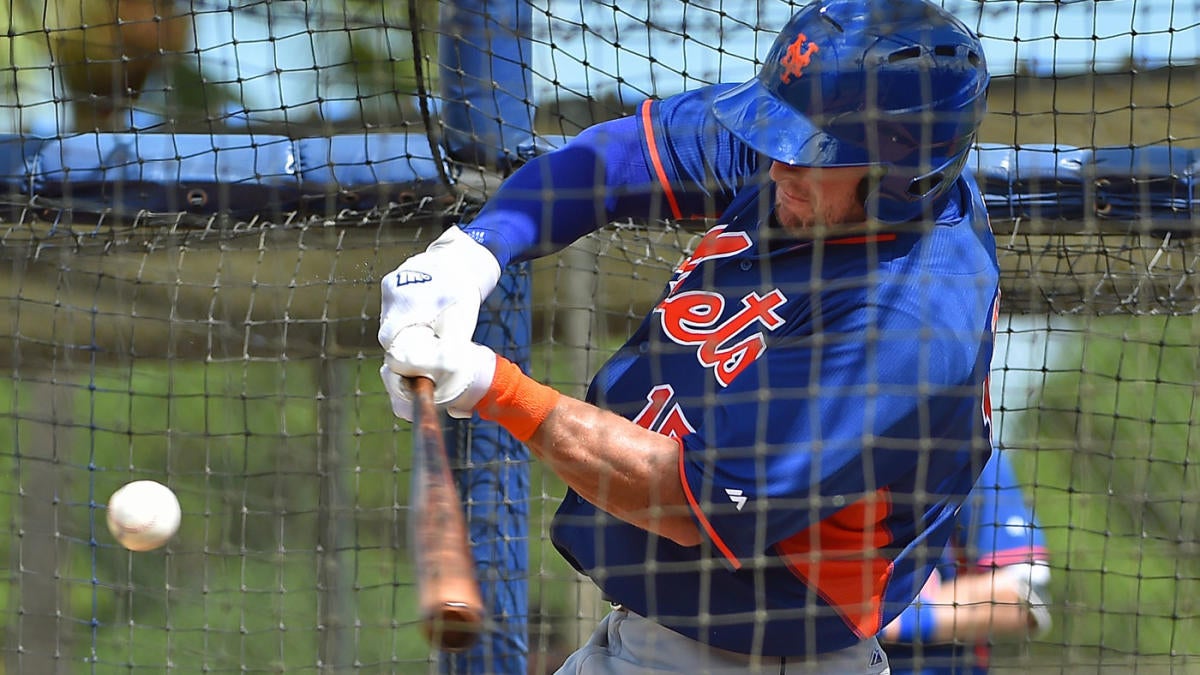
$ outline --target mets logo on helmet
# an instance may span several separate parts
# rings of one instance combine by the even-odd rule
[[[781,78],[782,83],[788,84],[793,78],[797,79],[803,74],[803,69],[810,65],[812,55],[819,50],[818,45],[808,41],[805,34],[800,33],[792,43],[788,45],[780,61],[783,71]]]

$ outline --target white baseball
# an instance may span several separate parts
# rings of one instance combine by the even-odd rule
[[[167,486],[151,480],[140,480],[126,484],[113,493],[108,502],[106,521],[111,533],[122,546],[133,551],[148,551],[164,545],[178,530],[181,520],[181,508],[176,495]]]

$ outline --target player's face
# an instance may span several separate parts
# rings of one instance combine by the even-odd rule
[[[771,164],[769,175],[776,184],[776,212],[779,222],[789,231],[797,234],[816,225],[831,226],[846,223],[860,223],[866,220],[865,209],[858,196],[858,185],[868,173],[869,167],[840,167],[828,168],[796,167],[776,161]]]

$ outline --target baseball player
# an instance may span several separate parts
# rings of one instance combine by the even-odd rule
[[[805,6],[782,28],[756,78],[741,84],[719,84],[643,104],[635,115],[590,127],[561,149],[532,160],[507,179],[471,223],[453,229],[383,278],[380,341],[386,351],[382,375],[396,415],[410,420],[413,406],[403,376],[428,376],[437,383],[436,400],[455,416],[477,415],[502,425],[570,486],[552,522],[552,540],[564,558],[598,585],[614,605],[590,640],[565,662],[562,673],[887,673],[888,664],[875,635],[917,596],[954,528],[954,517],[990,452],[987,386],[999,269],[981,195],[962,167],[983,116],[988,75],[980,42],[960,21],[926,0],[828,0]],[[611,221],[629,218],[711,218],[715,222],[624,346],[596,373],[584,401],[561,395],[469,338],[477,309],[505,265],[552,253]]]
[[[1051,625],[1046,589],[1050,577],[1044,538],[1022,494],[1020,486],[1005,453],[996,450],[958,514],[957,523],[943,557],[918,598],[884,629],[879,638],[885,642],[893,674],[950,675],[987,674],[989,663],[989,645],[993,640],[1018,639],[1047,632]]]

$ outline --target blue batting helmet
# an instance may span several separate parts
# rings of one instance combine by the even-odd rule
[[[757,77],[718,96],[713,104],[716,117],[733,134],[761,154],[789,165],[823,167],[876,165],[880,168],[869,179],[866,203],[868,214],[884,222],[903,222],[919,216],[930,202],[945,194],[959,176],[985,111],[988,76],[982,47],[977,37],[955,17],[925,0],[819,0],[799,11],[779,33]]]

